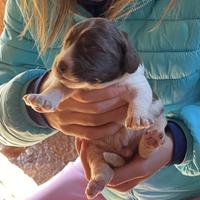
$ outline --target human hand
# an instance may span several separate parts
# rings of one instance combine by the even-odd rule
[[[120,129],[124,122],[126,116],[127,110],[127,103],[122,97],[127,88],[114,85],[103,89],[93,90],[82,90],[78,91],[71,97],[61,102],[56,111],[49,113],[45,113],[44,115],[47,120],[52,127],[66,134],[88,139],[95,139],[103,137],[114,134]],[[48,77],[44,84],[41,88],[41,91],[45,90],[45,84],[48,85]]]
[[[152,152],[147,159],[144,159],[137,155],[126,165],[120,168],[115,169],[114,177],[108,186],[117,190],[123,192],[127,191],[131,189],[142,181],[146,179],[151,176],[160,169],[165,166],[169,163],[172,157],[173,147],[173,142],[171,138],[170,133],[166,135],[165,141],[163,145],[159,147],[159,149]]]
[[[160,147],[158,151],[153,151],[147,159],[144,159],[140,157],[136,154],[133,159],[124,166],[119,168],[114,169],[114,175],[112,179],[108,185],[107,186],[111,188],[115,189],[119,191],[124,192],[129,190],[138,184],[142,181],[153,175],[156,171],[163,167],[168,163],[170,162],[172,155],[173,147],[173,143],[171,137],[167,134],[166,137],[164,144]],[[90,168],[86,158],[87,158],[87,143],[89,143],[85,140],[76,139],[76,146],[84,168],[85,175],[88,180],[90,179]],[[139,141],[142,133],[140,134],[137,132],[134,145],[136,148]],[[127,149],[124,149],[121,154],[127,155]]]
[[[75,143],[76,149],[79,156],[82,162],[86,179],[89,180],[90,180],[91,176],[91,171],[87,158],[87,149],[89,142],[90,141],[80,138],[76,138]],[[120,152],[115,152],[118,154],[127,159],[130,159],[137,150],[136,149],[138,148],[138,144],[140,140],[142,133],[141,131],[135,131],[134,134],[134,139],[132,136],[132,139],[136,142],[130,147],[125,147],[120,150]],[[127,135],[129,133],[125,133],[129,130],[124,126],[118,131],[125,134],[123,135]],[[117,135],[117,132],[116,133]]]

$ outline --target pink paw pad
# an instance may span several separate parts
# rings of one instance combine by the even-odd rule
[[[155,148],[162,145],[164,142],[164,134],[160,132],[159,132],[156,130],[149,130],[151,131],[147,131],[144,136],[146,141],[147,145],[151,146]]]
[[[86,190],[86,194],[88,199],[93,199],[97,196],[100,191],[102,191],[105,186],[105,181],[103,180],[93,180],[89,182],[87,187]]]

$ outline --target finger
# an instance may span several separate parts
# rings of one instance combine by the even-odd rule
[[[75,100],[71,98],[65,101],[61,102],[57,110],[60,111],[61,111],[66,108],[70,111],[82,113],[94,114],[98,114],[107,112],[108,111],[113,110],[122,106],[127,105],[127,102],[120,97],[122,96],[117,96],[117,97],[109,99],[104,100],[99,102],[91,103],[86,103],[78,102]]]
[[[114,97],[122,95],[126,90],[126,87],[117,85],[113,85],[106,88],[94,90],[79,90],[72,98],[80,102],[84,102],[85,103],[102,101],[108,99],[114,98]]]
[[[82,141],[82,139],[77,137],[75,139],[75,147],[78,154],[79,156],[80,153]]]
[[[127,107],[125,106],[123,106],[115,110],[110,111],[106,113],[96,114],[90,114],[82,113],[72,112],[68,115],[70,116],[66,118],[66,113],[64,112],[59,112],[58,114],[59,120],[60,118],[59,124],[63,125],[61,126],[73,124],[84,126],[99,126],[107,124],[113,122],[121,122],[125,120],[127,113]]]
[[[155,151],[151,153],[149,157],[146,159],[144,159],[137,155],[134,158],[134,159],[124,166],[120,168],[115,169],[115,171],[111,184],[116,185],[120,183],[132,180],[136,178],[140,178],[145,176],[149,176],[156,172],[156,171],[164,166],[170,161],[172,156],[173,146],[172,140],[168,137],[166,137],[166,141],[165,142],[159,149],[159,151]]]
[[[107,186],[110,188],[117,190],[121,192],[126,192],[128,191],[139,184],[141,182],[148,178],[149,176],[144,177],[146,176],[143,177],[134,179],[135,180],[131,180],[117,185],[112,185],[108,184]]]
[[[87,148],[88,144],[86,140],[82,140],[80,152],[80,158],[83,165],[84,171],[85,176],[87,180],[90,180],[91,174],[91,172],[89,164],[87,160]]]
[[[109,124],[104,125],[97,128],[98,127],[92,127],[84,126],[74,125],[60,126],[60,131],[67,135],[70,135],[82,138],[91,140],[96,139],[103,138],[107,136],[115,134],[117,132],[118,132],[122,125],[113,123],[109,123]]]
[[[111,185],[117,185],[121,183],[123,183],[127,181],[131,181],[131,180],[142,176],[143,175],[141,171],[143,171],[140,169],[143,167],[142,165],[140,166],[141,168],[137,167],[135,167],[135,163],[138,167],[139,165],[138,166],[138,161],[137,159],[133,159],[133,160],[129,162],[129,163],[124,166],[120,168],[115,169],[115,172],[112,180],[111,181]],[[133,170],[137,170],[138,171],[133,171]]]
[[[132,160],[131,162],[124,166],[120,168],[117,168],[115,171],[113,178],[111,182],[112,185],[117,185],[124,182],[134,180],[132,179],[140,178],[146,176],[148,176],[154,173],[154,170],[151,169],[151,166],[146,164],[145,161],[147,161],[143,159],[138,156],[134,156],[138,158]],[[160,166],[160,164],[158,168],[159,170]],[[152,165],[154,164],[152,163],[151,163]]]

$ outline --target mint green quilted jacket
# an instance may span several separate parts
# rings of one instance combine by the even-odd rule
[[[165,111],[166,115],[169,119],[178,123],[182,128],[187,138],[187,153],[185,159],[181,164],[163,169],[145,183],[149,193],[142,196],[140,187],[128,193],[132,200],[134,195],[146,200],[181,199],[186,199],[187,195],[191,196],[191,189],[194,195],[200,192],[200,84],[200,0],[178,0],[174,7],[167,15],[162,22],[159,27],[151,31],[155,26],[163,14],[163,11],[170,0],[135,0],[135,3],[129,3],[134,12],[128,16],[125,20],[120,19],[116,20],[116,26],[120,29],[128,32],[131,41],[139,53],[145,65],[145,73],[152,88],[161,99],[165,106]],[[8,145],[21,146],[32,145],[55,133],[55,130],[40,127],[31,120],[27,113],[22,98],[26,91],[28,85],[33,79],[40,76],[45,70],[49,69],[56,55],[59,51],[62,43],[62,37],[42,56],[38,56],[38,49],[37,40],[32,30],[29,31],[21,41],[18,38],[19,33],[23,30],[24,22],[17,0],[7,0],[6,12],[4,20],[5,26],[4,30],[0,38],[0,141]],[[87,11],[80,7],[79,12],[75,14],[73,20],[77,22],[91,16]],[[157,191],[154,186],[156,178],[161,177],[163,174],[167,176],[163,179],[162,191]],[[175,183],[176,188],[187,192],[183,193],[179,191],[180,197],[172,188]],[[172,180],[168,180],[169,173],[180,174]],[[110,193],[108,199],[118,199]],[[154,193],[161,195],[159,198],[155,198]],[[181,177],[191,177],[186,180]],[[104,195],[108,194],[107,190]]]

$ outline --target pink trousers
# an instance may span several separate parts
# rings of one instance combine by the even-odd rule
[[[87,182],[84,176],[82,165],[79,158],[75,161],[71,162],[60,172],[51,179],[38,187],[37,191],[36,191],[29,197],[25,199],[27,200],[87,200],[85,193],[85,189],[87,185]],[[100,194],[94,199],[97,200],[105,200],[105,198]]]

